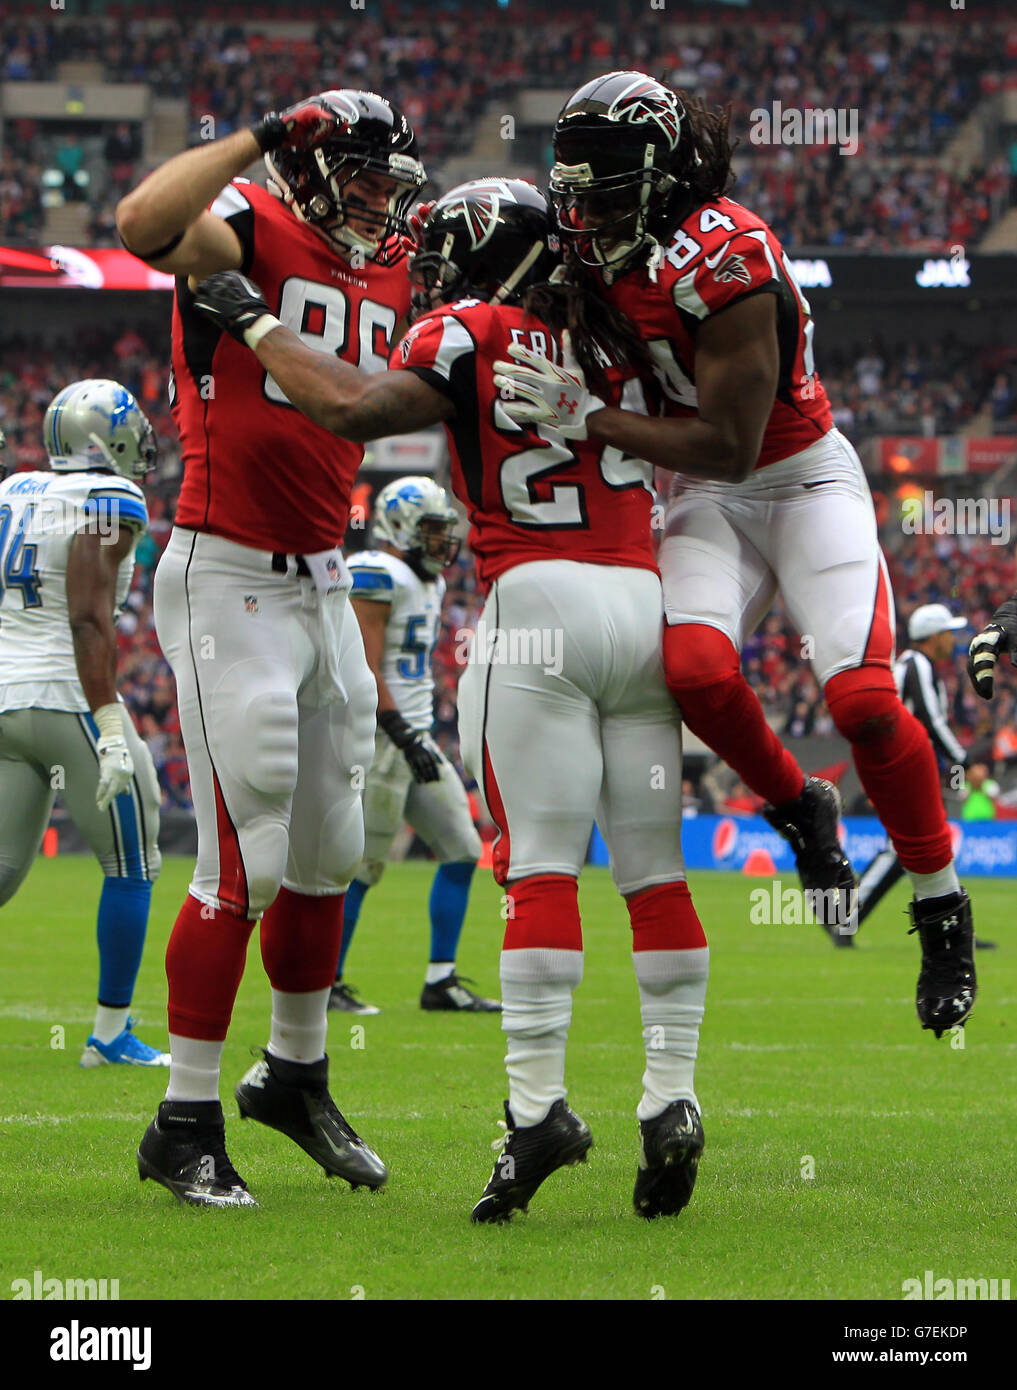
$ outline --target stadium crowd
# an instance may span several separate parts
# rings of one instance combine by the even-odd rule
[[[108,82],[147,82],[158,95],[187,99],[191,141],[223,136],[313,91],[346,83],[384,92],[403,107],[419,134],[424,159],[432,168],[469,149],[476,119],[492,101],[509,113],[523,86],[575,87],[576,74],[630,66],[659,74],[715,105],[732,106],[733,129],[740,137],[738,197],[763,215],[790,247],[829,246],[873,250],[974,245],[1009,201],[1009,176],[1005,159],[959,174],[936,161],[980,98],[1017,69],[1017,40],[1004,22],[969,19],[959,26],[950,15],[913,5],[893,24],[865,21],[849,6],[811,7],[794,3],[752,13],[752,22],[704,30],[621,0],[612,20],[600,19],[591,8],[555,9],[516,3],[506,10],[454,5],[408,5],[382,22],[363,11],[321,22],[321,10],[287,7],[286,20],[315,22],[305,38],[276,39],[259,27],[259,20],[279,15],[254,9],[213,24],[201,5],[130,7],[86,20],[12,14],[0,24],[0,81],[50,80],[63,60],[94,60]],[[58,142],[32,121],[20,121],[0,170],[0,237],[38,241],[41,230],[40,174],[44,165],[62,170],[69,197],[81,195],[75,177],[85,155],[65,129]],[[838,148],[751,143],[753,113],[774,101],[786,108],[831,108],[854,115],[858,136],[857,155],[844,158]],[[118,189],[137,180],[138,131],[118,125],[107,134],[87,189],[94,245],[117,245],[111,209]]]

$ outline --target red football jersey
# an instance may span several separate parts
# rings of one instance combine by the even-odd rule
[[[809,305],[796,281],[789,260],[767,223],[731,199],[721,198],[706,203],[689,215],[662,251],[654,278],[645,263],[619,276],[601,292],[639,328],[653,356],[668,416],[695,415],[698,401],[694,377],[695,335],[702,320],[740,299],[759,293],[776,294],[780,372],[774,405],[764,433],[756,469],[803,451],[834,427],[828,398],[815,370],[812,346],[813,322]]]
[[[347,524],[351,486],[363,457],[363,445],[341,439],[306,418],[292,406],[252,352],[195,311],[186,278],[178,276],[174,302],[171,399],[183,450],[184,476],[176,517],[179,526],[212,533],[255,549],[309,554],[341,544]],[[272,312],[310,347],[330,351],[366,371],[384,371],[397,323],[408,313],[410,291],[405,257],[400,251],[389,268],[370,263],[355,270],[277,198],[259,186],[240,178],[223,189],[211,208],[235,230],[244,249],[243,272],[259,286]]]
[[[411,370],[454,402],[455,414],[445,425],[451,450],[453,491],[468,509],[471,525],[469,544],[476,557],[479,578],[485,587],[513,566],[535,560],[564,559],[606,565],[657,569],[650,534],[652,498],[652,467],[596,440],[566,440],[544,426],[522,427],[506,416],[493,377],[493,362],[507,359],[513,341],[560,362],[560,344],[545,325],[516,306],[495,306],[469,298],[434,310],[417,320],[393,352],[390,367]],[[646,413],[642,384],[636,378],[618,383],[610,403]]]

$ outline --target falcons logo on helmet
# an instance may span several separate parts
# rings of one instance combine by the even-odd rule
[[[463,197],[444,205],[442,210],[448,218],[462,217],[470,234],[471,249],[475,250],[484,245],[493,233],[499,219],[500,202],[497,194],[484,192],[473,192],[469,198]]]
[[[684,113],[677,99],[657,82],[647,79],[639,79],[623,92],[612,104],[607,113],[609,119],[627,123],[636,123],[648,120],[654,121],[662,131],[672,151],[678,146],[681,119]]]

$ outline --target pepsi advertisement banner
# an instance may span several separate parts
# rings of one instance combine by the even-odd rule
[[[760,817],[739,817],[708,815],[684,819],[681,838],[687,868],[744,871],[766,877],[776,873],[796,874],[792,848]],[[960,877],[1017,877],[1017,820],[950,823],[954,852]],[[889,842],[878,818],[851,818],[841,821],[841,842],[857,873]],[[588,856],[590,864],[607,865],[608,851],[596,827]]]

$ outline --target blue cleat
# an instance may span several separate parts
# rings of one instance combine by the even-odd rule
[[[109,1043],[103,1043],[94,1035],[89,1035],[80,1063],[81,1067],[94,1068],[109,1064],[121,1064],[144,1067],[169,1067],[170,1055],[149,1046],[136,1037],[132,1031],[134,1020],[129,1018],[125,1029]]]

